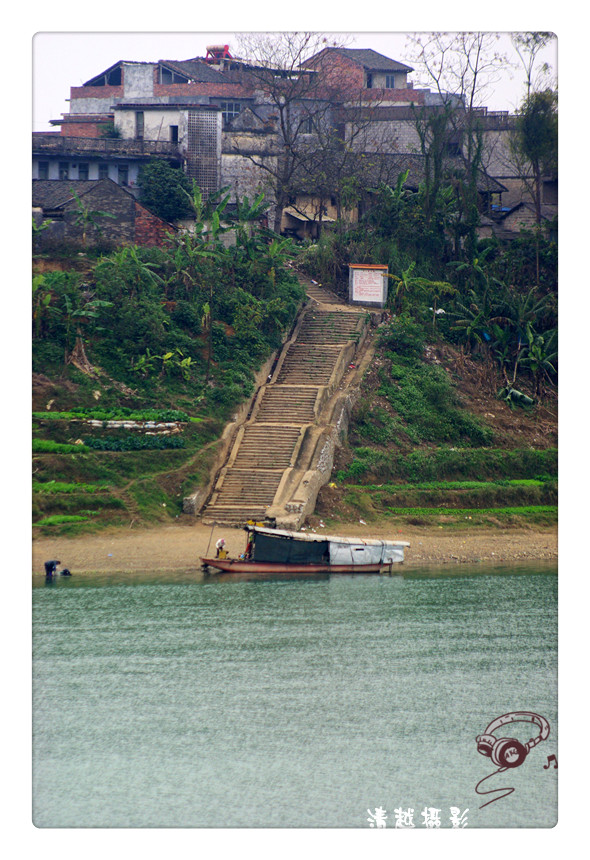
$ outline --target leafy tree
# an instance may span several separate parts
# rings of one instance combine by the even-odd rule
[[[530,166],[533,179],[533,192],[537,222],[540,226],[541,220],[542,188],[543,174],[548,173],[555,174],[557,167],[557,144],[558,138],[557,95],[552,89],[539,92],[533,92],[524,101],[517,118],[515,134],[513,138],[513,147],[516,153],[524,157]]]
[[[552,89],[539,92],[532,92],[524,101],[517,118],[515,131],[512,140],[512,149],[517,161],[523,163],[523,173],[526,182],[527,172],[530,180],[529,184],[535,207],[536,225],[536,282],[538,287],[540,278],[539,247],[539,234],[541,230],[543,193],[543,179],[545,174],[556,175],[557,169],[558,120],[557,113],[557,95]]]
[[[112,302],[97,299],[87,290],[82,290],[79,295],[78,300],[74,302],[69,295],[64,294],[62,311],[66,329],[66,340],[65,363],[72,363],[79,369],[86,373],[94,373],[93,369],[87,357],[84,345],[85,335],[83,331],[93,321],[98,319],[103,309],[112,307]]]
[[[163,159],[154,158],[141,168],[138,180],[140,191],[139,201],[159,217],[169,222],[191,215],[191,207],[186,195],[191,192],[191,184],[189,179],[181,169],[173,167]]]
[[[424,292],[432,303],[432,328],[436,329],[436,319],[438,307],[442,299],[451,297],[456,295],[459,290],[447,281],[434,281],[426,279],[418,279],[418,286],[422,292]]]

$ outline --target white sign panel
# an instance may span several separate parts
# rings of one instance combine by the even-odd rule
[[[387,296],[387,283],[386,279],[387,267],[364,268],[351,266],[349,270],[349,298],[351,303],[374,306],[384,307]]]

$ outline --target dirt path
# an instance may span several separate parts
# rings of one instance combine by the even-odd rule
[[[32,555],[33,573],[42,573],[44,560],[60,558],[62,565],[77,573],[200,569],[200,556],[214,552],[215,541],[223,535],[231,557],[242,553],[245,543],[243,530],[208,526],[197,523],[185,526],[156,527],[151,529],[128,529],[74,538],[41,538],[34,542]],[[407,527],[399,531],[386,526],[371,526],[356,523],[338,527],[338,535],[376,537],[411,541],[411,546],[406,551],[406,566],[453,564],[485,561],[489,562],[549,560],[557,560],[557,530],[498,530],[446,533],[414,527]]]

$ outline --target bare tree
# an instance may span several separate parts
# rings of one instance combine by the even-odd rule
[[[296,187],[296,174],[301,172],[317,144],[318,133],[331,127],[331,112],[334,104],[335,88],[328,86],[318,71],[305,67],[305,62],[331,45],[328,37],[319,33],[251,33],[238,35],[239,52],[244,56],[243,74],[253,88],[257,102],[256,111],[266,111],[266,116],[275,126],[277,139],[274,159],[254,153],[241,153],[267,175],[274,193],[275,203],[274,230],[279,233],[283,211]],[[239,143],[235,151],[239,153]]]
[[[412,61],[417,64],[417,73],[420,85],[435,87],[436,92],[443,101],[455,98],[460,100],[466,111],[472,111],[484,104],[488,95],[499,81],[501,71],[510,64],[505,52],[499,50],[500,34],[487,32],[460,32],[456,33],[437,32],[412,34],[407,37]]]
[[[511,41],[525,72],[526,80],[526,98],[530,97],[531,91],[540,89],[542,83],[547,83],[547,77],[552,72],[549,64],[545,62],[536,71],[536,66],[539,54],[555,40],[555,34],[548,32],[516,32],[511,34]]]
[[[435,88],[425,108],[417,110],[417,126],[422,151],[428,166],[432,165],[432,184],[434,193],[440,181],[441,162],[444,153],[453,150],[462,163],[462,182],[455,182],[467,254],[471,257],[475,250],[476,228],[479,221],[477,183],[482,168],[484,103],[488,94],[500,78],[500,72],[509,64],[505,53],[499,50],[499,34],[482,32],[461,32],[455,33],[438,32],[413,34],[408,37],[408,43],[421,85]],[[439,116],[434,119],[436,110]]]

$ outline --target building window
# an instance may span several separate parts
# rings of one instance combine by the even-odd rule
[[[390,89],[395,89],[395,75],[391,74],[386,74],[385,79],[385,88]]]
[[[454,141],[450,140],[445,145],[445,153],[447,157],[452,158],[457,158],[461,156],[462,152],[460,143],[458,141]]]
[[[89,180],[89,163],[80,163],[78,167],[78,180]]]
[[[44,161],[40,161],[38,164],[38,179],[43,180],[47,180],[49,171],[49,162]]]
[[[127,186],[129,181],[129,170],[128,165],[119,165],[117,169],[118,171],[118,184],[122,186]]]
[[[301,133],[306,134],[310,134],[314,132],[313,123],[313,117],[309,116],[304,118],[300,127]]]
[[[167,68],[160,66],[160,84],[171,84],[182,83],[184,84],[189,82],[188,78],[177,73]]]
[[[98,176],[99,180],[106,179],[110,176],[109,175],[108,164],[100,163],[98,167]]]
[[[366,78],[366,88],[372,88],[373,86],[373,77],[372,73],[367,73]]]
[[[61,162],[59,164],[59,180],[67,180],[69,177],[69,163]]]
[[[135,114],[135,135],[136,139],[142,140],[144,137],[144,111],[137,111]]]
[[[178,143],[179,137],[179,129],[178,125],[169,125],[170,133],[170,142],[174,143]]]
[[[227,126],[240,112],[241,108],[241,104],[236,102],[221,101],[220,106],[222,113],[224,127]]]
[[[83,86],[92,86],[92,87],[109,85],[110,86],[120,86],[122,82],[122,77],[121,68],[119,65],[118,67],[105,74],[86,82]]]

